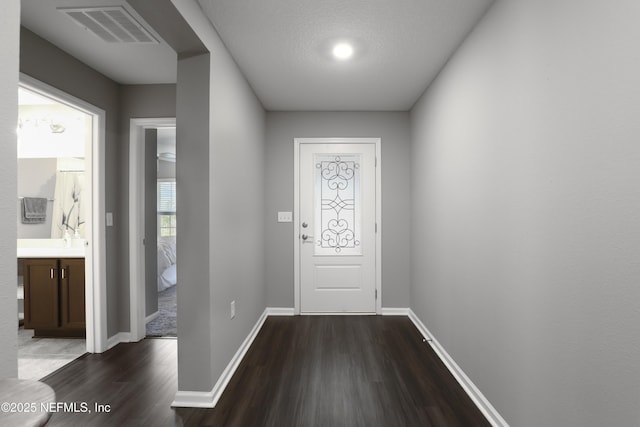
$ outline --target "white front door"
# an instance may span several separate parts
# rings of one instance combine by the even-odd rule
[[[299,146],[299,215],[297,220],[300,261],[300,312],[305,313],[376,313],[376,307],[376,160],[376,147],[374,143],[306,143]]]

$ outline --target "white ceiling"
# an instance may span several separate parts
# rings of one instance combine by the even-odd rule
[[[409,110],[493,0],[213,0],[198,0],[267,110]],[[331,43],[342,39],[354,41],[356,53],[352,60],[340,63],[329,56]]]
[[[264,106],[268,110],[409,110],[475,24],[493,0],[198,0]],[[148,45],[108,44],[89,33],[59,11],[55,7],[125,5],[125,0],[85,0],[84,4],[77,0],[22,0],[22,23],[29,29],[117,82],[124,84],[169,83],[176,81],[176,55],[166,43]],[[341,62],[334,60],[329,53],[333,41],[350,40],[357,48],[352,60]],[[140,17],[129,7],[135,17]]]

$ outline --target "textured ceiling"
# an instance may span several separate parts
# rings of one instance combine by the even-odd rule
[[[493,0],[236,0],[198,0],[267,110],[409,110],[482,15]],[[343,62],[335,61],[329,54],[332,43],[338,40],[349,40],[356,46],[356,53],[353,59]]]
[[[482,15],[493,0],[197,0],[220,34],[225,44],[267,110],[409,110]],[[176,54],[163,40],[159,45],[106,43],[89,33],[55,8],[62,7],[125,5],[135,17],[140,17],[124,0],[21,0],[23,25],[93,68],[121,84],[171,83],[176,81]],[[346,39],[355,45],[356,51],[352,60],[340,62],[333,59],[329,53],[333,42]],[[157,0],[133,0],[136,6]]]

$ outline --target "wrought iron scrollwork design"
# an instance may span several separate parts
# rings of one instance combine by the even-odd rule
[[[356,173],[360,166],[356,161],[343,161],[340,156],[335,156],[333,160],[317,162],[316,168],[320,170],[321,184],[321,221],[322,227],[318,245],[324,248],[332,248],[339,254],[343,248],[355,248],[361,243],[356,239],[355,224],[355,208],[356,200],[355,181]]]

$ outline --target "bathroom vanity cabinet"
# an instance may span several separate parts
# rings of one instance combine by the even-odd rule
[[[35,330],[34,337],[84,336],[86,331],[85,314],[85,258],[24,258],[22,262],[22,270],[24,285],[24,328]]]

